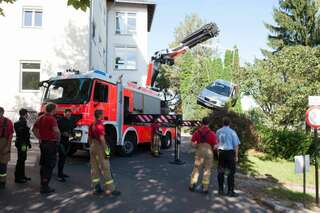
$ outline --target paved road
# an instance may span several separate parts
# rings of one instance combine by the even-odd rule
[[[258,212],[272,212],[260,206],[253,200],[247,197],[239,190],[241,197],[235,198],[219,197],[216,190],[217,188],[214,175],[214,184],[209,195],[189,192],[187,188],[190,174],[192,167],[193,155],[189,152],[185,152],[189,148],[185,143],[183,146],[182,158],[187,163],[181,166],[169,164],[168,162],[173,159],[172,150],[165,151],[161,158],[152,158],[145,150],[141,150],[132,157],[128,158],[115,157],[111,161],[112,168],[118,188],[123,192],[119,198],[92,195],[90,188],[90,183],[88,157],[86,153],[78,153],[75,157],[68,159],[65,172],[73,177],[66,183],[61,183],[56,181],[54,176],[51,186],[56,189],[56,193],[46,197],[39,194],[39,182],[38,167],[36,161],[38,154],[38,150],[34,147],[27,164],[28,175],[32,177],[32,181],[25,185],[13,184],[13,167],[15,157],[13,153],[13,159],[9,169],[9,181],[7,189],[0,191],[0,212],[92,212],[137,213],[144,212],[148,213],[155,212],[170,212],[177,213],[182,212],[186,213],[191,212],[199,213],[212,212],[242,212],[247,213]]]

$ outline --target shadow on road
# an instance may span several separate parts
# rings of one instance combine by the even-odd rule
[[[212,178],[213,183],[209,195],[205,195],[198,193],[192,193],[188,191],[189,176],[192,170],[193,158],[192,153],[183,151],[181,158],[187,163],[181,166],[169,164],[173,159],[173,150],[165,150],[160,158],[153,158],[149,153],[142,149],[133,156],[128,158],[115,157],[111,159],[112,172],[118,188],[123,193],[119,198],[92,195],[90,183],[90,167],[88,163],[88,156],[85,152],[77,154],[75,157],[69,159],[64,171],[72,177],[65,183],[56,182],[56,177],[53,177],[51,185],[56,189],[56,193],[50,196],[46,197],[39,194],[39,183],[38,166],[34,167],[28,168],[28,174],[32,174],[32,181],[26,185],[20,185],[14,184],[12,180],[13,172],[12,165],[9,169],[9,181],[7,189],[0,192],[0,204],[2,212],[116,212],[128,212],[132,213],[139,212],[194,212],[198,213],[211,212],[267,212],[269,211],[260,206],[253,200],[249,198],[242,192],[239,192],[241,196],[237,198],[217,197],[216,173],[214,172]],[[184,149],[189,145],[184,143]]]

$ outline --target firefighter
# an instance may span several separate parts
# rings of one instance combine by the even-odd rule
[[[30,136],[30,129],[27,124],[28,111],[27,110],[22,108],[19,112],[20,117],[18,121],[14,123],[14,129],[16,133],[16,138],[15,145],[17,149],[17,161],[15,169],[15,182],[18,183],[26,183],[26,182],[31,180],[31,178],[25,176],[25,162],[27,158],[27,149],[31,149]]]
[[[0,189],[4,189],[6,184],[7,170],[7,165],[10,159],[10,155],[11,145],[13,134],[13,126],[12,122],[8,118],[4,117],[4,110],[1,106],[0,109]]]
[[[151,154],[155,157],[159,157],[160,153],[161,143],[161,135],[162,135],[160,131],[159,130],[160,126],[157,122],[155,118],[152,124],[151,123],[152,135],[152,139],[150,147]]]
[[[104,189],[106,195],[112,195],[117,196],[121,194],[120,192],[116,190],[113,178],[111,173],[109,160],[110,154],[110,150],[105,138],[105,128],[103,124],[103,110],[96,110],[94,116],[95,116],[95,120],[89,129],[90,156],[91,171],[91,175],[92,185],[94,189],[94,192],[98,194],[103,192],[100,182],[100,176],[102,175],[104,183]]]
[[[49,186],[50,180],[51,180],[52,172],[55,166],[56,162],[56,158],[58,146],[58,142],[60,141],[60,133],[57,122],[56,118],[54,116],[56,113],[56,105],[53,103],[47,103],[45,107],[45,113],[38,118],[35,123],[32,130],[35,136],[39,139],[41,156],[40,157],[40,171],[41,183],[40,194],[46,194],[53,193],[55,190]]]
[[[67,153],[69,146],[69,138],[71,134],[74,127],[73,123],[71,119],[71,109],[65,109],[64,113],[64,117],[58,119],[58,126],[61,134],[59,147],[58,152],[59,156],[58,165],[58,181],[63,182],[67,181],[64,179],[70,177],[63,172],[63,171],[67,155]]]
[[[208,189],[210,181],[212,165],[213,165],[213,151],[218,143],[215,133],[208,127],[209,121],[207,117],[202,119],[202,126],[193,134],[192,139],[192,146],[196,149],[194,167],[191,176],[190,184],[189,189],[190,191],[194,192],[197,185],[198,180],[200,171],[202,167],[204,167],[202,181],[202,192],[206,194],[208,193]]]

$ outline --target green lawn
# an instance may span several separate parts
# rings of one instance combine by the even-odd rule
[[[295,202],[301,202],[310,207],[313,207],[314,202],[314,198],[312,195],[308,194],[304,194],[301,192],[295,192],[284,188],[280,188],[274,187],[276,188],[268,188],[264,189],[264,192],[271,196],[281,200],[289,200]]]
[[[271,197],[277,199],[304,203],[305,207],[312,209],[315,208],[314,199],[315,195],[312,193],[302,194],[302,188],[296,187],[292,189],[291,187],[289,188],[283,187],[284,184],[289,185],[291,184],[295,186],[299,185],[302,186],[303,184],[303,174],[295,174],[294,169],[294,162],[285,160],[269,160],[265,154],[250,150],[248,153],[248,157],[247,161],[242,161],[240,164],[240,168],[242,172],[255,176],[269,179],[276,182],[273,187],[267,187],[262,189],[262,192]],[[307,173],[307,186],[314,187],[315,185],[315,172],[314,166],[312,166],[309,173]]]
[[[248,158],[248,163],[244,166],[242,166],[243,170],[248,173],[254,175],[266,175],[271,177],[277,180],[281,183],[289,183],[303,185],[303,174],[295,174],[294,169],[294,162],[289,161],[285,160],[271,160],[267,159],[265,155],[261,153],[258,153],[254,151],[249,151]],[[314,166],[311,166],[310,171],[307,175],[307,185],[314,186],[315,182],[315,172]]]

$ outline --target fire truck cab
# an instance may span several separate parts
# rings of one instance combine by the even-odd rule
[[[88,138],[88,132],[89,126],[94,122],[94,111],[101,108],[104,112],[104,122],[107,140],[112,150],[117,150],[122,156],[130,155],[135,151],[137,144],[150,143],[153,137],[151,123],[130,123],[127,117],[131,114],[161,114],[161,99],[159,93],[150,89],[142,87],[130,82],[124,86],[121,81],[114,80],[111,75],[103,71],[95,70],[84,73],[69,70],[69,72],[63,73],[58,73],[56,77],[53,77],[46,81],[41,82],[41,86],[44,87],[41,110],[44,111],[44,105],[49,102],[57,103],[57,116],[63,116],[64,110],[67,108],[72,110],[72,118],[76,126],[71,141],[71,147],[69,153],[73,154],[77,149],[89,149]],[[169,148],[175,138],[175,128],[160,128],[162,135],[162,148]]]

